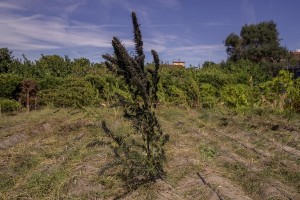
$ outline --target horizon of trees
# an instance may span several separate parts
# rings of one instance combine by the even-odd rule
[[[289,56],[286,48],[280,46],[279,34],[275,23],[273,21],[256,24],[242,26],[240,35],[230,34],[226,39],[224,43],[227,48],[228,59],[219,63],[207,61],[199,68],[194,67],[183,69],[162,67],[159,72],[161,77],[159,85],[158,97],[161,104],[165,104],[208,107],[214,107],[221,98],[224,101],[230,101],[223,96],[227,93],[221,91],[231,84],[241,96],[235,98],[241,98],[246,95],[246,90],[253,90],[256,101],[252,104],[257,104],[258,99],[262,98],[262,93],[255,90],[262,91],[267,89],[261,85],[269,81],[275,80],[283,66],[288,62],[294,62]],[[124,97],[128,97],[128,88],[125,87],[123,82],[108,71],[103,63],[92,63],[86,58],[75,58],[71,60],[68,56],[50,55],[41,55],[40,59],[33,61],[28,60],[25,55],[22,59],[15,59],[8,48],[0,48],[0,105],[2,112],[14,110],[19,110],[24,106],[28,110],[47,105],[58,107],[63,106],[75,106],[98,105],[104,102],[113,102],[116,95],[120,95]],[[299,81],[286,78],[283,82],[293,82],[294,89],[298,87]],[[22,91],[23,88],[34,88],[33,91]],[[149,68],[153,67],[152,63],[149,63],[144,67]],[[276,94],[280,90],[273,88]],[[23,94],[31,94],[25,98]],[[288,90],[285,86],[282,90],[286,91]],[[276,95],[273,99],[267,101],[275,101]],[[28,82],[32,87],[26,86]],[[273,48],[277,48],[277,50],[273,52]],[[296,111],[300,108],[294,108]],[[283,75],[288,77],[291,75]]]

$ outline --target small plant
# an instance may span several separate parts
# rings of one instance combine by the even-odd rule
[[[217,149],[213,146],[209,146],[205,144],[201,144],[199,147],[199,150],[202,156],[207,159],[211,159],[216,157],[217,155]]]
[[[0,97],[0,116],[2,112],[4,113],[8,113],[17,111],[21,107],[19,103],[19,102],[16,101],[11,99],[1,99]]]
[[[102,121],[102,127],[108,137],[112,140],[111,144],[116,160],[113,165],[121,166],[122,170],[120,174],[122,179],[126,182],[126,186],[133,189],[142,183],[155,181],[158,178],[162,178],[164,174],[163,165],[165,161],[165,155],[164,146],[168,139],[168,135],[163,134],[159,123],[155,113],[156,104],[158,100],[157,94],[159,78],[158,74],[159,66],[159,58],[155,50],[151,51],[155,65],[153,69],[145,69],[144,64],[145,56],[143,50],[143,42],[136,14],[132,11],[132,20],[134,31],[135,55],[131,56],[117,37],[113,37],[112,44],[114,51],[114,55],[107,54],[102,56],[106,61],[106,65],[110,70],[123,79],[128,88],[130,94],[130,98],[125,98],[119,95],[119,100],[124,112],[124,117],[132,122],[136,134],[129,135],[114,133],[109,129],[105,121]]]

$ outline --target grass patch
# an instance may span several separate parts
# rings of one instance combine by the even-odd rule
[[[243,164],[236,162],[224,162],[223,166],[229,173],[228,175],[230,179],[231,179],[235,182],[239,183],[246,192],[252,196],[258,198],[263,198],[263,188],[262,190],[263,177],[256,174],[248,170]]]
[[[28,195],[32,197],[33,198],[43,198],[47,196],[50,197],[48,196],[54,197],[59,196],[59,194],[62,190],[65,182],[68,176],[68,172],[67,169],[61,168],[57,168],[59,169],[51,169],[48,171],[44,171],[36,173],[33,174],[25,185],[26,190],[27,188]]]
[[[0,191],[4,191],[3,192],[9,188],[14,185],[14,176],[5,172],[0,172]]]
[[[218,151],[216,147],[208,144],[200,144],[199,148],[198,148],[202,157],[206,158],[204,159],[208,159],[210,160],[214,158],[218,155]]]
[[[156,184],[143,186],[126,197],[130,199],[158,199],[177,192],[180,198],[197,198],[203,192],[203,199],[209,196],[206,189],[202,188],[195,176],[197,172],[206,172],[217,173],[225,179],[229,179],[233,184],[241,187],[248,195],[255,199],[262,199],[266,198],[263,184],[270,183],[274,180],[281,182],[287,192],[296,191],[300,194],[299,188],[300,178],[299,165],[300,159],[287,154],[279,147],[270,145],[268,138],[292,147],[297,146],[300,141],[296,134],[299,129],[300,125],[296,118],[288,121],[277,116],[268,115],[266,119],[260,116],[247,116],[227,114],[221,111],[190,109],[174,107],[159,107],[157,113],[162,127],[165,132],[170,134],[170,141],[166,146],[167,161],[166,170],[167,174],[164,181],[169,186]],[[132,128],[128,122],[122,119],[122,113],[116,109],[102,107],[98,109],[87,108],[87,112],[80,112],[67,109],[54,110],[50,108],[12,116],[2,116],[0,122],[0,142],[9,135],[26,134],[26,139],[9,148],[0,150],[0,199],[112,199],[124,193],[124,184],[118,177],[114,167],[101,176],[98,175],[100,169],[112,160],[113,152],[107,147],[108,141],[99,125],[101,120],[105,119],[114,132],[121,134],[133,134]],[[236,139],[240,142],[246,141],[253,146],[264,150],[273,156],[263,158],[223,135],[223,131],[234,134]],[[240,162],[235,162],[228,157],[231,153],[236,154],[241,158]],[[271,131],[272,124],[279,124],[279,130]],[[300,199],[299,195],[293,199]]]

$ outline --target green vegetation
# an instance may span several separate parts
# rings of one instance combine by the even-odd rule
[[[20,110],[21,105],[17,101],[10,99],[0,99],[0,113],[2,112],[7,113],[16,112],[19,108]]]
[[[256,24],[246,25],[242,27],[241,31],[239,36],[234,33],[232,33],[226,38],[225,42],[226,50],[228,54],[230,60],[236,61],[242,59],[248,59],[254,62],[269,62],[274,64],[276,63],[280,63],[282,59],[288,59],[288,50],[280,45],[280,40],[276,25],[272,20],[267,22],[263,22]]]
[[[160,78],[157,95],[158,99],[158,104],[169,105],[179,105],[187,107],[193,107],[214,108],[227,106],[236,110],[249,110],[256,108],[267,111],[272,110],[282,112],[299,112],[299,80],[295,80],[287,71],[281,71],[278,76],[272,77],[266,69],[260,64],[246,60],[239,60],[235,62],[231,61],[216,64],[212,64],[200,69],[190,68],[184,69],[162,66],[158,73]],[[122,79],[117,77],[102,64],[89,63],[87,59],[73,60],[57,59],[57,56],[45,59],[45,55],[42,62],[37,61],[28,65],[28,61],[18,63],[19,67],[12,66],[12,72],[0,73],[0,98],[14,100],[26,107],[26,103],[21,101],[22,97],[22,82],[29,79],[34,81],[37,85],[36,92],[36,101],[30,109],[40,108],[44,106],[66,107],[96,106],[102,104],[114,104],[120,96],[125,99],[130,98],[130,89]],[[46,67],[37,67],[42,63],[49,62],[55,58],[53,62],[58,60],[65,63],[59,68],[68,68],[59,70],[55,73],[50,72],[51,64]],[[153,64],[144,66],[146,71],[154,69]],[[58,75],[59,71],[63,74]],[[19,72],[17,69],[23,69]]]
[[[144,70],[144,62],[145,56],[143,50],[143,44],[142,37],[137,18],[134,12],[132,14],[132,21],[134,29],[134,38],[136,55],[130,56],[127,52],[124,46],[118,38],[114,37],[112,43],[114,50],[114,55],[102,55],[106,60],[106,66],[117,75],[123,79],[128,89],[130,96],[129,98],[119,97],[119,101],[123,108],[124,116],[126,119],[131,120],[135,133],[132,135],[124,136],[124,134],[115,134],[106,126],[106,121],[102,121],[102,127],[106,134],[112,141],[110,145],[115,155],[116,160],[109,166],[110,168],[115,165],[122,165],[121,178],[126,182],[126,186],[130,189],[135,188],[144,182],[154,181],[159,178],[163,178],[164,174],[163,166],[165,161],[165,151],[164,146],[168,139],[168,135],[163,134],[157,118],[155,114],[155,110],[158,99],[157,98],[158,82],[159,58],[156,52],[152,50],[153,59],[155,64],[155,69]]]

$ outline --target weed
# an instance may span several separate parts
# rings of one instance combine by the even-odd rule
[[[118,76],[122,78],[128,88],[130,96],[126,97],[118,94],[119,103],[123,108],[124,117],[132,122],[135,132],[134,136],[118,134],[113,133],[107,126],[106,121],[102,120],[102,127],[107,137],[111,139],[111,146],[116,158],[114,164],[123,166],[121,177],[126,183],[126,187],[130,188],[136,188],[141,183],[153,181],[158,178],[162,178],[164,175],[163,165],[165,161],[165,153],[164,146],[168,139],[168,135],[163,134],[162,130],[155,113],[156,105],[158,101],[158,95],[157,97],[159,79],[158,74],[160,63],[159,58],[156,51],[152,50],[153,59],[155,64],[154,69],[149,68],[145,69],[144,63],[145,57],[143,49],[143,41],[136,14],[132,11],[132,22],[134,30],[135,56],[129,55],[123,44],[117,37],[113,37],[112,44],[114,51],[114,55],[107,54],[102,56],[106,60],[105,65]]]
[[[212,159],[216,157],[217,155],[217,149],[213,146],[208,145],[204,144],[202,144],[199,146],[199,150],[203,158],[204,157],[206,159]]]

